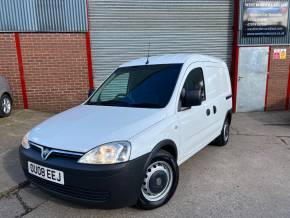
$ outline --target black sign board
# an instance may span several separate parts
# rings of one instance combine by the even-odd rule
[[[243,37],[252,37],[275,36],[285,36],[287,32],[288,24],[288,4],[289,6],[288,0],[274,0],[270,1],[254,0],[245,0],[243,8]]]

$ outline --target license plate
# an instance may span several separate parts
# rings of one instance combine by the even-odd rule
[[[60,184],[64,185],[64,173],[61,171],[60,171],[42,166],[28,161],[28,169],[29,173],[36,176],[49,181]]]

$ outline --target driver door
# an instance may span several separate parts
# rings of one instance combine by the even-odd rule
[[[182,155],[180,156],[184,157],[184,161],[187,159],[206,145],[205,143],[207,135],[210,114],[208,114],[207,105],[205,83],[204,78],[203,69],[195,64],[195,66],[188,69],[186,78],[183,84],[183,91],[181,90],[180,94],[185,91],[195,91],[199,90],[201,94],[202,98],[202,104],[199,106],[194,106],[190,108],[183,107],[182,102],[182,96],[179,101],[178,116],[180,131],[180,142]]]

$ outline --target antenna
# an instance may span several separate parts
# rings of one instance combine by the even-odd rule
[[[145,65],[149,64],[150,50],[151,40],[149,40],[149,45],[148,49],[147,60],[145,64],[147,64]]]

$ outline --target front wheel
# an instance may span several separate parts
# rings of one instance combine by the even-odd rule
[[[178,184],[179,176],[179,170],[177,165],[176,160],[171,154],[165,151],[161,150],[154,157],[147,168],[145,174],[143,183],[141,187],[141,192],[140,196],[136,205],[137,208],[148,210],[157,208],[167,203],[173,195],[175,191]]]

